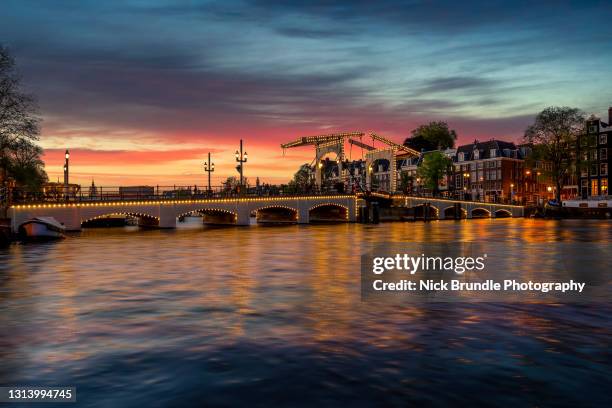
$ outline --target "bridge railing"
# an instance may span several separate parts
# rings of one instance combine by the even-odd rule
[[[55,185],[37,190],[19,188],[12,189],[10,193],[10,202],[15,204],[34,203],[96,202],[105,201],[153,201],[189,199],[223,198],[262,197],[320,195],[332,195],[345,194],[345,192],[334,189],[326,189],[322,191],[311,189],[296,189],[286,185],[276,186],[267,184],[256,187],[240,187],[211,186],[211,189],[196,185],[182,186],[178,185],[166,186],[93,186],[85,188],[79,185],[72,184],[67,186]]]

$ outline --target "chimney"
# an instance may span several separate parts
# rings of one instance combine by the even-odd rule
[[[608,125],[611,126],[612,126],[612,107],[609,107],[608,112]]]

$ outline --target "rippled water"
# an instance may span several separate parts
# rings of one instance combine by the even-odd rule
[[[115,407],[142,405],[147,407],[256,405],[321,406],[343,404],[350,406],[478,404],[530,406],[563,405],[606,405],[609,393],[612,358],[609,349],[612,328],[610,303],[591,305],[546,305],[459,303],[451,304],[431,303],[404,305],[360,302],[360,254],[378,242],[498,241],[509,248],[528,242],[612,241],[611,222],[500,219],[368,225],[353,224],[314,226],[203,228],[193,220],[173,231],[139,230],[135,228],[88,230],[56,243],[14,246],[0,250],[0,384],[76,385],[78,406]],[[525,274],[537,271],[537,261],[525,263]]]

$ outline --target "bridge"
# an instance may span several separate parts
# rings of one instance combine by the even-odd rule
[[[441,199],[425,197],[401,196],[401,200],[404,207],[413,208],[420,217],[443,220],[444,219],[500,218],[513,217],[524,217],[524,206],[507,204]]]
[[[42,216],[52,217],[64,224],[67,230],[74,231],[80,230],[83,224],[89,221],[112,215],[123,215],[137,218],[140,226],[163,228],[175,228],[177,220],[192,214],[202,215],[205,222],[217,224],[249,225],[253,214],[259,222],[306,224],[319,221],[354,222],[356,218],[356,195],[323,195],[321,196],[208,198],[196,199],[112,201],[105,201],[25,204],[13,205],[9,210],[12,231],[16,233],[22,224],[33,217]]]
[[[78,231],[89,221],[115,215],[129,216],[138,219],[139,226],[162,228],[175,228],[178,220],[190,215],[201,215],[205,224],[250,225],[252,215],[260,223],[285,223],[306,224],[316,222],[356,222],[361,198],[354,195],[313,195],[306,196],[244,197],[187,199],[87,201],[56,203],[45,202],[13,205],[9,210],[12,231],[16,233],[22,224],[33,217],[42,216],[53,217],[65,225],[67,230]],[[524,216],[524,207],[516,205],[454,200],[429,197],[418,197],[398,195],[392,196],[373,193],[369,199],[383,198],[392,199],[395,206],[413,209],[414,219],[458,219],[520,217]]]

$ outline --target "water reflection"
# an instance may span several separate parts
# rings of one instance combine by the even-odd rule
[[[513,247],[527,242],[586,241],[610,242],[612,230],[610,222],[499,219],[365,225],[208,228],[189,222],[176,231],[143,231],[136,228],[88,230],[55,244],[13,246],[0,252],[0,384],[76,384],[80,406],[152,406],[249,404],[267,406],[271,403],[298,405],[345,403],[356,405],[382,404],[404,406],[409,402],[423,404],[472,403],[538,405],[543,401],[553,405],[584,404],[584,394],[595,403],[604,401],[611,361],[608,349],[611,306],[486,304],[370,304],[360,302],[359,256],[379,242],[416,242],[495,241],[511,256]],[[536,273],[543,257],[531,253],[523,262],[525,277]]]

